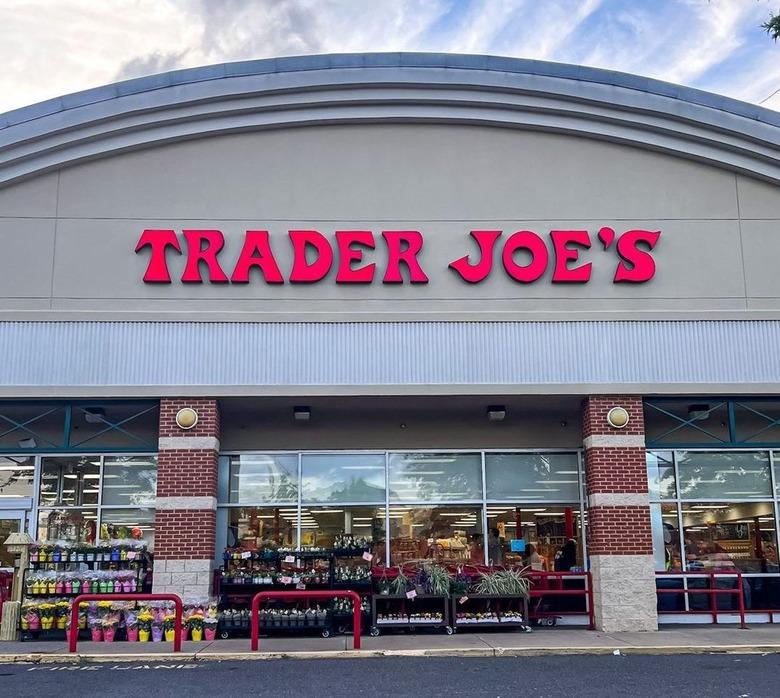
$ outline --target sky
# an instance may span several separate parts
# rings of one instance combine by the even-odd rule
[[[414,51],[491,54],[579,64],[628,72],[700,88],[780,110],[780,42],[774,42],[759,25],[780,8],[780,0],[0,0],[0,113],[57,96],[121,80],[174,69],[241,60],[292,55],[350,52]]]

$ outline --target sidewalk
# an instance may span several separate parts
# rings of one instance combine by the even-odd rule
[[[281,638],[261,638],[259,653],[249,652],[249,638],[221,640],[210,642],[185,642],[181,653],[172,653],[170,643],[78,643],[78,654],[70,655],[64,642],[0,643],[0,663],[25,662],[102,661],[171,661],[295,658],[344,658],[389,656],[526,656],[553,654],[607,654],[618,650],[624,654],[668,654],[722,652],[780,653],[780,626],[760,625],[744,630],[732,627],[671,626],[654,633],[606,633],[576,629],[544,629],[529,633],[460,632],[452,636],[431,633],[384,635],[377,638],[363,637],[361,651],[352,651],[352,636]]]

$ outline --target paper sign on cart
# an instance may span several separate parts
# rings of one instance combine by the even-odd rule
[[[306,589],[306,585],[303,583],[299,583],[296,585],[296,589],[299,590],[304,590]]]
[[[295,561],[295,559],[293,555],[288,555],[284,558],[284,562],[287,563],[294,563]]]
[[[127,554],[127,559],[130,560],[134,560],[136,557],[136,553],[133,551],[128,551]]]
[[[416,598],[417,594],[416,590],[411,590],[407,592],[406,591],[406,596],[408,599],[412,599]]]
[[[460,596],[459,602],[460,604],[464,604],[468,599],[469,597],[465,595],[461,597]]]
[[[251,558],[251,552],[247,551],[241,553],[241,558],[243,559],[247,559]]]
[[[288,576],[282,576],[280,580],[282,584],[291,584],[292,582],[292,577]]]
[[[373,559],[373,554],[372,554],[368,552],[364,552],[362,556],[362,558],[368,562],[371,562]]]

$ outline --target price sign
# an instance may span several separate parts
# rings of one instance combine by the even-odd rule
[[[459,598],[459,602],[460,604],[464,604],[468,599],[468,596],[465,595]]]
[[[136,552],[134,551],[128,551],[127,554],[127,559],[130,560],[134,560],[136,557]]]
[[[368,562],[371,562],[373,559],[373,554],[372,554],[368,552],[364,552],[362,556],[362,558]]]
[[[280,580],[281,584],[291,584],[293,579],[289,576],[282,576]]]
[[[299,590],[304,590],[306,589],[306,585],[303,583],[299,583],[296,585],[296,589]]]
[[[251,552],[247,551],[241,553],[241,559],[247,559],[251,558]]]
[[[288,555],[284,558],[284,562],[287,563],[294,563],[295,561],[295,559],[293,555]]]
[[[409,599],[415,599],[418,593],[414,590],[409,590],[411,591],[406,592],[406,597]]]

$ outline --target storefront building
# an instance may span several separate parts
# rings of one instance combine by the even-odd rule
[[[657,629],[659,621],[707,618],[706,600],[655,592],[699,583],[683,573],[740,570],[752,620],[771,620],[780,606],[777,540],[780,496],[780,284],[775,261],[780,254],[780,116],[771,111],[691,89],[609,71],[511,59],[430,54],[364,54],[255,61],[167,73],[91,90],[0,115],[0,538],[22,528],[38,539],[91,543],[129,536],[146,541],[154,556],[154,590],[208,596],[225,547],[330,546],[342,533],[367,538],[379,567],[425,556],[455,564],[522,564],[532,543],[543,567],[591,571],[597,626],[606,630]]]

